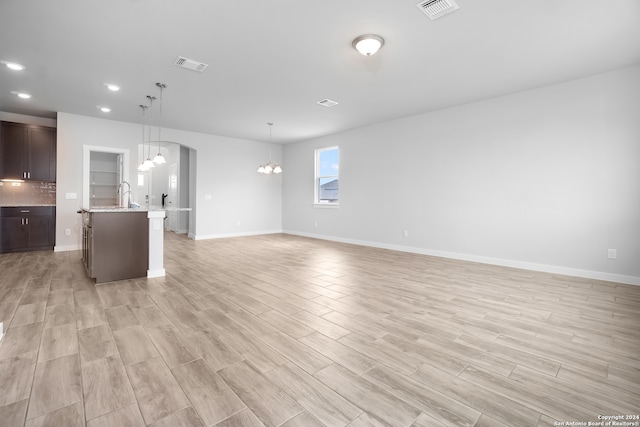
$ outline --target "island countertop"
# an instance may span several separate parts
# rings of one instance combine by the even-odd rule
[[[162,212],[165,210],[161,208],[146,208],[141,207],[139,208],[117,207],[104,206],[104,207],[81,208],[83,212],[94,213],[106,213],[129,212]]]

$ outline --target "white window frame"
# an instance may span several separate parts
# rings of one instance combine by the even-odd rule
[[[334,177],[339,180],[340,166],[340,151],[339,146],[329,146],[331,147],[326,147],[315,149],[314,154],[314,206],[322,208],[335,208],[339,207],[340,196],[338,196],[338,202],[320,202],[319,198],[320,194],[320,180],[323,178],[329,178]],[[320,175],[320,156],[323,151],[338,150],[338,173],[334,175]]]

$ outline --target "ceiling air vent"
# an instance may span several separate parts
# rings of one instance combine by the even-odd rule
[[[426,14],[431,20],[435,20],[458,9],[459,7],[454,0],[424,0],[417,3],[416,6]]]
[[[331,99],[324,99],[322,100],[317,102],[317,104],[327,107],[331,107],[337,105],[338,103],[338,102],[330,100]]]
[[[174,63],[176,66],[190,70],[198,72],[203,72],[208,66],[208,64],[186,58],[184,57],[178,56]]]

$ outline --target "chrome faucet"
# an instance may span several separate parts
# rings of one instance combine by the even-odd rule
[[[130,183],[126,182],[128,181],[123,180],[119,186],[118,189],[118,195],[119,193],[120,195],[123,184],[127,184],[128,188],[128,190],[122,193],[120,197],[120,204],[122,201],[122,197],[123,197],[128,194],[127,203],[127,208],[131,208],[131,197],[132,195]]]

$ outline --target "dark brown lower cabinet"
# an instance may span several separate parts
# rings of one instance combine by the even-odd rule
[[[10,252],[53,249],[55,242],[55,206],[30,206],[28,207],[4,207],[0,208],[0,252]]]

